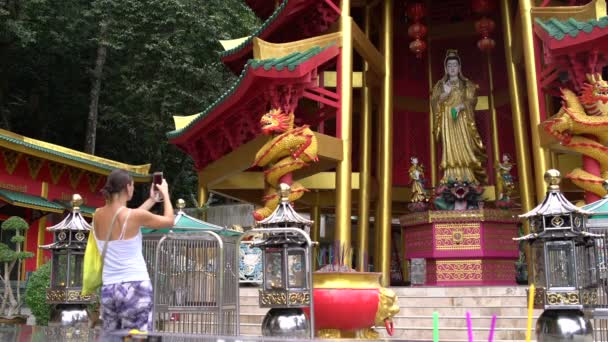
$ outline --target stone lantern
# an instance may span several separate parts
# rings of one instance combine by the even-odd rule
[[[51,283],[46,295],[47,303],[55,304],[51,317],[51,322],[69,325],[80,322],[88,322],[88,317],[85,305],[92,303],[95,299],[94,295],[81,296],[84,254],[88,238],[88,234],[92,232],[91,227],[82,216],[80,209],[83,201],[80,195],[74,194],[71,201],[72,207],[71,211],[62,221],[55,225],[47,228],[47,231],[52,232],[55,240],[52,244],[40,246],[40,248],[52,251]]]
[[[593,341],[591,323],[585,316],[581,310],[591,308],[597,303],[598,278],[596,270],[596,247],[595,240],[600,236],[589,232],[586,223],[589,212],[574,205],[565,198],[559,187],[561,176],[557,170],[550,170],[545,173],[545,180],[548,184],[546,196],[543,202],[531,211],[519,216],[528,220],[530,225],[530,234],[518,239],[527,241],[530,245],[533,273],[532,277],[536,290],[534,301],[535,307],[545,310],[538,319],[536,329],[538,341],[560,341],[577,336],[576,341]]]
[[[272,214],[258,224],[264,228],[299,228],[305,231],[300,234],[286,232],[282,233],[264,234],[263,239],[252,244],[262,249],[263,259],[263,283],[259,293],[260,307],[271,308],[266,315],[262,324],[262,332],[264,336],[300,337],[305,338],[310,336],[311,328],[302,309],[311,306],[312,279],[310,279],[311,257],[304,234],[309,229],[313,222],[300,216],[292,207],[289,200],[290,187],[286,184],[280,184],[279,193],[281,197],[281,202]]]

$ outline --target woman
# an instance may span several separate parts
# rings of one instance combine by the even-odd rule
[[[111,172],[104,187],[100,190],[106,199],[106,204],[96,210],[93,221],[93,227],[98,248],[101,254],[106,244],[105,239],[111,231],[103,264],[101,298],[103,326],[104,331],[127,329],[137,329],[143,331],[151,330],[153,297],[150,279],[142,252],[142,235],[139,227],[144,226],[150,228],[164,228],[173,226],[174,214],[169,195],[167,182],[163,179],[161,185],[155,184],[156,190],[160,192],[164,201],[164,212],[162,216],[153,214],[148,211],[155,203],[155,189],[151,187],[150,196],[138,209],[126,209],[127,202],[132,198],[134,187],[133,180],[126,170],[117,169]]]
[[[461,70],[461,61],[456,50],[448,50],[444,61],[445,73],[444,77],[435,84],[432,92],[431,101],[434,118],[434,134],[436,140],[441,140],[442,154],[440,166],[443,174],[440,184],[446,184],[451,180],[472,183],[482,184],[486,182],[485,165],[487,158],[483,144],[476,127],[474,112],[477,101],[476,93],[477,85],[462,75]]]

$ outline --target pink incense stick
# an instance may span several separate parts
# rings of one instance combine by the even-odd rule
[[[489,335],[488,342],[493,342],[493,338],[496,322],[497,316],[495,315],[494,314],[492,318],[491,325]]]
[[[467,311],[466,314],[467,325],[468,331],[468,336],[469,342],[473,342],[473,335],[472,326],[471,315],[469,311]]]

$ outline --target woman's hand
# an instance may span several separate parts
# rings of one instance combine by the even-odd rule
[[[157,191],[158,191],[162,194],[162,198],[168,198],[168,184],[164,178],[163,179],[161,184],[154,184],[155,187]]]

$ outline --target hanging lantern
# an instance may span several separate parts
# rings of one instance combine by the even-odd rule
[[[408,17],[412,20],[416,22],[420,21],[425,15],[426,17],[426,8],[423,3],[417,2],[413,3],[408,4],[406,11]]]
[[[422,53],[425,51],[427,46],[425,41],[424,40],[416,39],[410,43],[409,47],[412,52],[415,53],[417,58],[421,58],[422,57]]]
[[[421,58],[423,53],[426,49],[427,45],[425,41],[423,40],[428,31],[425,25],[421,23],[421,19],[426,15],[426,8],[423,3],[417,2],[408,4],[406,11],[407,15],[413,23],[408,28],[408,36],[414,39],[410,44],[409,47],[412,52],[415,53],[417,58]]]
[[[472,9],[475,13],[484,15],[489,13],[493,11],[494,10],[496,6],[496,2],[493,0],[472,0]]]
[[[478,48],[482,51],[487,52],[491,51],[495,46],[495,41],[491,38],[487,38],[487,37],[479,40],[477,44]]]
[[[476,32],[480,34],[483,38],[488,38],[490,34],[494,31],[495,27],[495,24],[493,20],[487,17],[482,17],[482,18],[476,21],[475,24],[475,28]]]
[[[490,52],[496,45],[494,40],[489,35],[494,31],[495,27],[495,22],[491,18],[487,17],[495,8],[496,4],[494,0],[472,0],[472,8],[473,12],[480,14],[481,18],[476,21],[474,25],[476,32],[480,34],[482,38],[478,41],[477,45],[480,50],[486,52]]]

